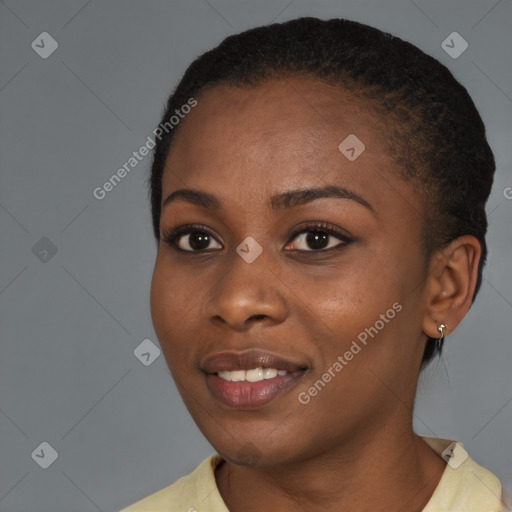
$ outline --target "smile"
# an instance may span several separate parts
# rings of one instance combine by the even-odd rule
[[[246,370],[222,371],[218,372],[218,376],[223,379],[230,382],[241,382],[245,381],[250,382],[256,382],[268,379],[272,379],[278,376],[283,376],[290,372],[283,370],[278,370],[274,368],[263,368],[260,367],[252,369]]]
[[[207,387],[213,397],[225,407],[241,409],[250,409],[260,407],[267,404],[281,396],[297,384],[304,375],[308,369],[308,365],[295,362],[268,352],[256,350],[249,350],[242,352],[223,352],[212,355],[203,360],[201,367],[205,373]]]

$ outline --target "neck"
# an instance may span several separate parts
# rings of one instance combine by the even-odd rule
[[[260,512],[263,495],[266,504],[270,503],[273,510],[290,512],[317,511],[328,512],[343,509],[360,511],[391,510],[413,512],[420,512],[427,503],[439,482],[446,464],[410,427],[401,431],[381,427],[376,431],[350,438],[350,443],[317,455],[309,459],[283,465],[258,468],[238,466],[225,462],[216,472],[217,486],[230,512]]]

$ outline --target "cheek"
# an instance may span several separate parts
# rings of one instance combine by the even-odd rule
[[[414,289],[420,276],[417,268],[406,266],[405,261],[402,269],[388,267],[384,273],[382,267],[367,267],[361,275],[341,280],[331,286],[331,296],[318,303],[318,312],[327,324],[328,330],[321,347],[322,356],[321,363],[310,380],[310,385],[319,379],[329,381],[329,390],[321,396],[317,403],[319,413],[330,404],[342,417],[349,411],[357,417],[358,412],[381,410],[384,405],[395,403],[398,397],[408,393],[409,385],[416,371],[417,360],[421,347],[417,339],[422,326],[418,315],[421,292]],[[338,290],[343,284],[343,291]],[[336,332],[336,336],[328,335]]]
[[[368,374],[372,369],[379,375],[391,376],[396,370],[416,349],[412,346],[414,326],[408,319],[408,313],[411,309],[410,302],[416,300],[411,292],[410,273],[392,265],[384,265],[389,258],[380,259],[374,256],[370,262],[360,258],[357,265],[351,265],[346,269],[336,274],[322,286],[312,286],[303,298],[308,304],[313,314],[308,318],[304,315],[303,326],[312,334],[316,345],[317,363],[314,377],[318,378],[338,361],[338,356],[342,357],[343,371],[334,372],[338,377],[333,387],[341,386],[351,389],[356,381],[361,381],[371,388],[376,378]],[[341,374],[351,378],[345,380]],[[357,385],[360,392],[363,390]]]
[[[164,284],[166,276],[162,265],[160,262],[160,258],[158,255],[153,272],[150,291],[150,308],[153,325],[158,338],[161,344],[163,341],[162,333],[169,327],[170,319],[166,312],[169,306],[170,297],[167,292],[168,287]]]
[[[186,285],[184,275],[175,271],[169,264],[165,262],[165,258],[159,255],[156,260],[151,283],[150,294],[150,307],[152,320],[155,331],[164,352],[173,351],[176,345],[185,338],[187,324],[190,320],[188,315],[195,315],[194,306],[198,299]]]

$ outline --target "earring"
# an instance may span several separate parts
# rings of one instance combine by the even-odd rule
[[[442,345],[444,340],[445,335],[444,334],[444,330],[447,326],[444,324],[440,324],[437,328],[437,329],[440,334],[440,336],[436,341],[438,349],[441,350]]]

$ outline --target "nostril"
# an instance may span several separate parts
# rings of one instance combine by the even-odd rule
[[[257,314],[259,315],[254,315],[249,319],[260,320],[261,320],[265,318],[267,316],[263,314]]]

